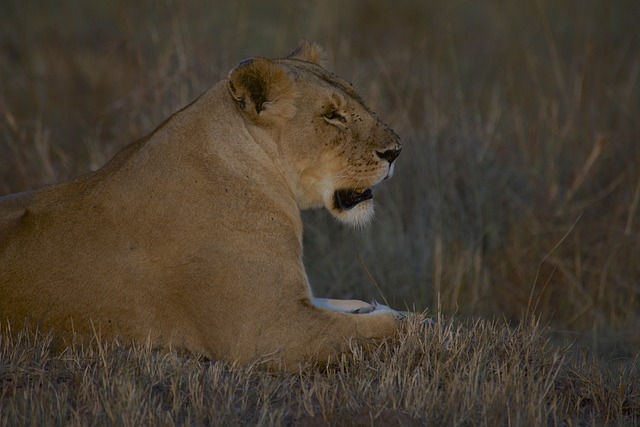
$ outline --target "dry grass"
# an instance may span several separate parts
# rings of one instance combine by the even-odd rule
[[[418,425],[575,425],[623,424],[636,425],[640,422],[640,375],[635,368],[621,368],[619,373],[604,373],[597,362],[590,359],[568,361],[565,354],[547,342],[537,325],[529,324],[511,329],[502,322],[474,321],[459,323],[448,320],[426,327],[416,318],[409,322],[401,339],[381,345],[377,351],[365,355],[358,347],[331,366],[302,369],[299,374],[269,373],[251,367],[239,368],[197,358],[191,355],[139,346],[125,346],[119,342],[72,346],[59,353],[51,349],[51,336],[31,332],[3,333],[0,349],[0,423],[4,425],[45,424],[96,425],[264,425],[376,425],[385,424]]]
[[[48,351],[48,337],[2,334],[0,418],[10,424],[67,423],[110,423],[122,415],[122,423],[294,423],[380,423],[568,425],[587,424],[639,424],[637,359],[640,351],[640,42],[637,27],[640,6],[635,0],[533,1],[336,1],[218,2],[215,11],[207,1],[172,2],[50,2],[8,0],[0,15],[0,195],[68,179],[101,166],[121,147],[149,131],[220,78],[246,55],[282,56],[303,36],[325,45],[339,75],[352,79],[367,100],[403,138],[405,147],[394,178],[379,190],[377,220],[366,230],[344,229],[321,212],[305,213],[306,261],[315,291],[322,296],[390,299],[390,303],[463,319],[506,319],[502,321],[448,321],[424,334],[411,329],[401,342],[368,356],[350,355],[336,367],[287,376],[229,367],[183,355],[115,344],[71,349],[60,355]],[[520,321],[539,317],[544,329]]]

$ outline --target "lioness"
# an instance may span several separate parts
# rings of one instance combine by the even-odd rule
[[[212,358],[247,364],[264,357],[271,366],[294,369],[302,361],[323,362],[347,347],[350,340],[373,341],[394,335],[403,315],[387,307],[363,302],[313,298],[303,265],[301,209],[324,206],[333,216],[348,224],[364,224],[373,216],[372,188],[393,174],[393,163],[402,148],[398,136],[369,110],[351,86],[320,66],[321,49],[306,40],[285,59],[250,58],[231,70],[227,77],[188,106],[174,114],[149,135],[123,149],[101,169],[66,183],[0,198],[0,320],[19,327],[26,320],[65,335],[71,332],[129,339],[186,348]]]

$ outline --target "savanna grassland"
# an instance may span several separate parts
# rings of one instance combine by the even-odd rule
[[[635,0],[385,1],[116,1],[55,2],[4,0],[0,5],[0,196],[65,180],[100,167],[123,146],[145,134],[220,79],[241,60],[252,55],[283,56],[304,36],[325,46],[333,71],[354,83],[370,106],[402,136],[404,147],[393,178],[376,190],[377,215],[366,229],[345,229],[322,211],[305,212],[305,260],[315,293],[321,296],[386,300],[392,306],[424,313],[436,320],[426,326],[411,318],[399,340],[386,343],[367,355],[356,347],[333,366],[304,368],[297,374],[270,373],[251,367],[234,367],[191,354],[101,340],[60,350],[47,332],[2,329],[0,336],[0,425],[276,424],[311,425],[640,425],[640,30],[640,4]]]

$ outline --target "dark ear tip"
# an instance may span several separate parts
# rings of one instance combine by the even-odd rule
[[[250,65],[254,62],[253,58],[247,58],[239,63],[239,64],[236,68],[238,69],[243,68]]]
[[[236,66],[230,70],[228,76],[230,77],[240,71],[254,64],[255,60],[255,58],[247,58],[241,62]]]

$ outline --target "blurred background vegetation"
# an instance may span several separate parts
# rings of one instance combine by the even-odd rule
[[[635,0],[490,0],[412,1],[408,0],[222,1],[49,1],[3,0],[0,6],[0,195],[58,182],[101,167],[119,148],[153,130],[162,120],[222,78],[235,65],[248,56],[285,56],[303,36],[324,45],[336,74],[353,82],[373,109],[402,136],[405,146],[394,177],[377,190],[377,216],[367,229],[349,229],[337,224],[323,211],[305,212],[305,259],[316,295],[386,300],[393,305],[462,316],[503,317],[515,323],[530,314],[538,315],[553,335],[588,345],[608,358],[629,357],[640,350],[640,36],[640,4]]]

